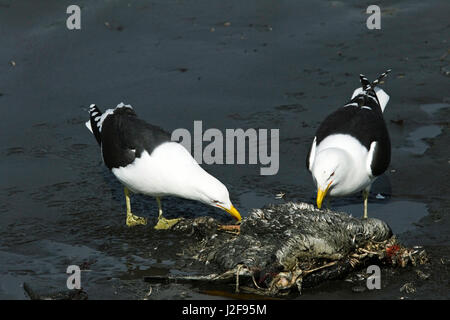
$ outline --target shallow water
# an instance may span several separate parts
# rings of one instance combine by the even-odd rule
[[[369,217],[383,220],[390,226],[394,234],[400,234],[406,231],[413,230],[417,227],[416,225],[420,220],[422,218],[428,214],[428,212],[426,204],[420,202],[406,201],[389,201],[389,203],[383,203],[383,201],[378,201],[375,203],[369,203],[368,212]],[[360,204],[355,204],[336,207],[336,209],[346,212],[356,217],[361,216],[362,207],[362,203]]]
[[[424,154],[427,149],[428,149],[429,145],[424,141],[425,139],[434,138],[443,132],[442,131],[441,127],[437,125],[431,125],[427,126],[420,127],[415,130],[409,134],[407,141],[407,146],[401,148],[402,149],[413,154],[418,155]]]
[[[438,70],[449,61],[439,59],[448,49],[449,27],[447,22],[448,2],[435,0],[426,3],[394,1],[386,7],[382,30],[369,32],[365,27],[365,8],[357,2],[299,1],[203,1],[192,3],[181,1],[115,1],[79,2],[82,7],[82,31],[68,31],[65,27],[65,10],[71,1],[21,2],[3,1],[0,10],[0,116],[3,120],[0,138],[0,298],[26,299],[22,286],[24,280],[40,292],[64,290],[66,286],[66,267],[71,264],[84,264],[89,271],[82,272],[82,285],[92,299],[141,299],[150,289],[142,280],[145,275],[200,272],[201,267],[177,258],[179,239],[169,233],[156,233],[150,228],[128,229],[125,225],[125,209],[122,187],[103,165],[95,140],[84,126],[89,105],[96,102],[102,110],[122,102],[132,104],[140,117],[169,131],[180,127],[193,131],[194,120],[202,120],[203,130],[210,128],[275,128],[280,130],[280,169],[275,176],[260,176],[260,165],[203,165],[206,169],[226,184],[236,207],[246,216],[251,209],[283,201],[275,196],[283,191],[286,200],[314,202],[315,190],[305,166],[305,158],[316,128],[325,115],[346,102],[359,83],[358,75],[363,72],[371,79],[388,68],[394,69],[382,86],[391,96],[385,115],[393,146],[391,167],[373,186],[369,206],[369,216],[383,219],[411,244],[449,247],[448,188],[448,78]],[[162,200],[167,217],[211,215],[230,222],[226,213],[184,199],[169,198]],[[201,289],[182,284],[164,285],[153,285],[152,298],[218,298]],[[154,199],[137,195],[132,198],[133,213],[151,218],[149,224],[155,223],[157,208]],[[331,201],[332,208],[362,216],[362,197],[355,195]],[[309,290],[305,297],[331,298],[345,296],[349,290],[332,283],[325,292]],[[417,293],[421,298],[442,298],[439,281],[429,280],[427,287]],[[399,284],[394,281],[391,287],[379,294],[385,298],[399,298]],[[423,27],[412,30],[406,27],[411,21]],[[443,181],[436,193],[436,181]],[[375,298],[363,293],[360,298]]]

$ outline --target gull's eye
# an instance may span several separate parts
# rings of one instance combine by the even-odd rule
[[[216,200],[211,201],[215,204],[220,204],[221,202],[217,200]]]
[[[334,176],[335,172],[333,172],[330,176],[330,178]]]

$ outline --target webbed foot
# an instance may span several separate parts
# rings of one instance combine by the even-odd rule
[[[171,219],[167,219],[163,217],[160,217],[158,220],[157,224],[154,227],[154,229],[159,230],[166,230],[170,229],[170,228],[181,220],[181,218]]]
[[[131,213],[129,213],[128,215],[127,213],[126,224],[129,228],[130,227],[138,225],[145,225],[147,224],[147,220],[146,218],[137,216]]]

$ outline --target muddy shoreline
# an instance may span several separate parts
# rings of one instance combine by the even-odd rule
[[[314,202],[314,186],[304,164],[309,144],[320,121],[335,108],[345,103],[358,84],[358,74],[363,73],[372,78],[388,68],[393,70],[382,87],[391,97],[385,115],[392,142],[392,161],[387,173],[374,185],[369,202],[369,215],[386,221],[406,246],[424,245],[431,262],[421,271],[429,275],[426,279],[412,269],[382,269],[382,290],[354,292],[355,282],[333,281],[305,291],[298,299],[450,299],[450,257],[449,136],[450,102],[448,67],[450,63],[450,26],[448,21],[449,1],[394,1],[382,5],[382,29],[369,31],[365,25],[365,5],[357,1],[197,1],[193,3],[182,1],[79,1],[82,12],[82,30],[69,32],[65,25],[67,1],[20,1],[2,0],[0,6],[0,115],[3,121],[0,139],[0,299],[28,299],[21,286],[26,281],[35,291],[50,292],[64,289],[67,277],[65,270],[69,264],[89,265],[91,271],[83,274],[83,287],[92,299],[140,299],[150,291],[143,279],[146,275],[194,274],[203,267],[177,258],[176,235],[143,228],[129,229],[125,226],[124,203],[121,186],[103,166],[96,143],[84,126],[89,104],[96,103],[103,108],[123,102],[132,104],[139,116],[170,131],[179,128],[193,129],[194,120],[203,120],[203,129],[254,128],[280,128],[280,171],[274,176],[260,176],[260,165],[210,165],[204,167],[228,186],[234,204],[244,216],[253,208],[290,201]],[[234,297],[182,284],[154,285],[150,299],[213,299]],[[209,216],[228,222],[226,215],[188,200],[169,198],[163,202],[169,218],[181,215],[190,218]],[[362,201],[359,195],[333,200],[333,208],[361,217]],[[134,211],[151,219],[156,219],[156,202],[148,197],[134,196]],[[401,291],[408,282],[415,290]],[[275,199],[279,192],[285,193],[285,200]]]

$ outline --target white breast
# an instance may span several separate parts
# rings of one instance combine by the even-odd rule
[[[195,161],[187,150],[180,144],[173,142],[167,142],[159,146],[150,154],[145,150],[133,163],[126,166],[112,169],[113,174],[117,177],[117,179],[134,192],[153,196],[174,195],[182,197],[189,198],[190,190],[191,186],[194,184],[200,175],[207,174]]]

